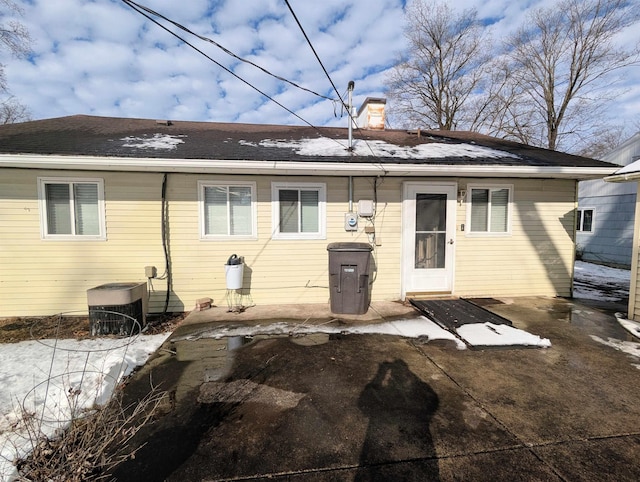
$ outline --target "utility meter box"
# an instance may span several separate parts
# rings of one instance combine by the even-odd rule
[[[365,314],[368,310],[370,299],[369,280],[370,262],[372,247],[368,243],[346,242],[328,244],[327,248],[329,257],[329,279],[331,312],[337,314]]]
[[[345,222],[344,226],[346,231],[356,231],[358,227],[358,218],[356,214],[354,213],[346,213],[345,216]]]

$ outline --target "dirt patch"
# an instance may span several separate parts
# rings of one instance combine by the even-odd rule
[[[87,316],[50,316],[48,317],[17,317],[0,319],[0,343],[15,343],[35,339],[82,339],[90,337],[89,326],[89,320]],[[179,325],[187,313],[170,313],[165,315],[153,315],[148,317],[144,333],[149,334],[155,334],[173,331]]]

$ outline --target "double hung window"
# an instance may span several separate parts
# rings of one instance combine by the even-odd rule
[[[256,235],[256,211],[255,207],[256,189],[255,183],[217,183],[200,181],[199,186],[201,213],[201,239],[254,239]]]
[[[510,232],[511,201],[512,186],[468,186],[468,216],[470,228],[470,233],[507,234]]]
[[[39,195],[41,218],[42,239],[74,240],[106,240],[104,216],[104,183],[102,179],[73,179],[51,178],[39,178]]]
[[[590,208],[580,208],[577,211],[576,226],[577,232],[583,232],[590,233],[593,231],[594,213],[594,209]]]
[[[274,230],[273,239],[322,239],[326,238],[325,219],[326,188],[324,184],[306,183],[295,184],[291,183],[272,183],[272,202],[273,210],[272,214]]]

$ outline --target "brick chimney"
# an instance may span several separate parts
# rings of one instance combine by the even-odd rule
[[[356,116],[356,120],[358,127],[362,129],[381,130],[385,130],[385,112],[386,98],[379,98],[367,97],[359,109]]]

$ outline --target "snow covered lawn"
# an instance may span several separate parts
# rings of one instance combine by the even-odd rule
[[[101,338],[84,340],[42,340],[0,345],[0,383],[3,388],[0,392],[0,480],[10,480],[15,471],[12,460],[31,451],[31,439],[20,424],[23,409],[34,414],[36,420],[40,422],[42,432],[50,436],[58,429],[65,426],[72,417],[72,412],[77,414],[84,409],[108,401],[117,383],[139,366],[143,365],[170,334],[142,335],[128,339]]]
[[[619,301],[628,298],[629,294],[630,276],[630,270],[621,269],[608,267],[580,261],[576,261],[574,269],[574,297],[579,298],[606,301]]]

